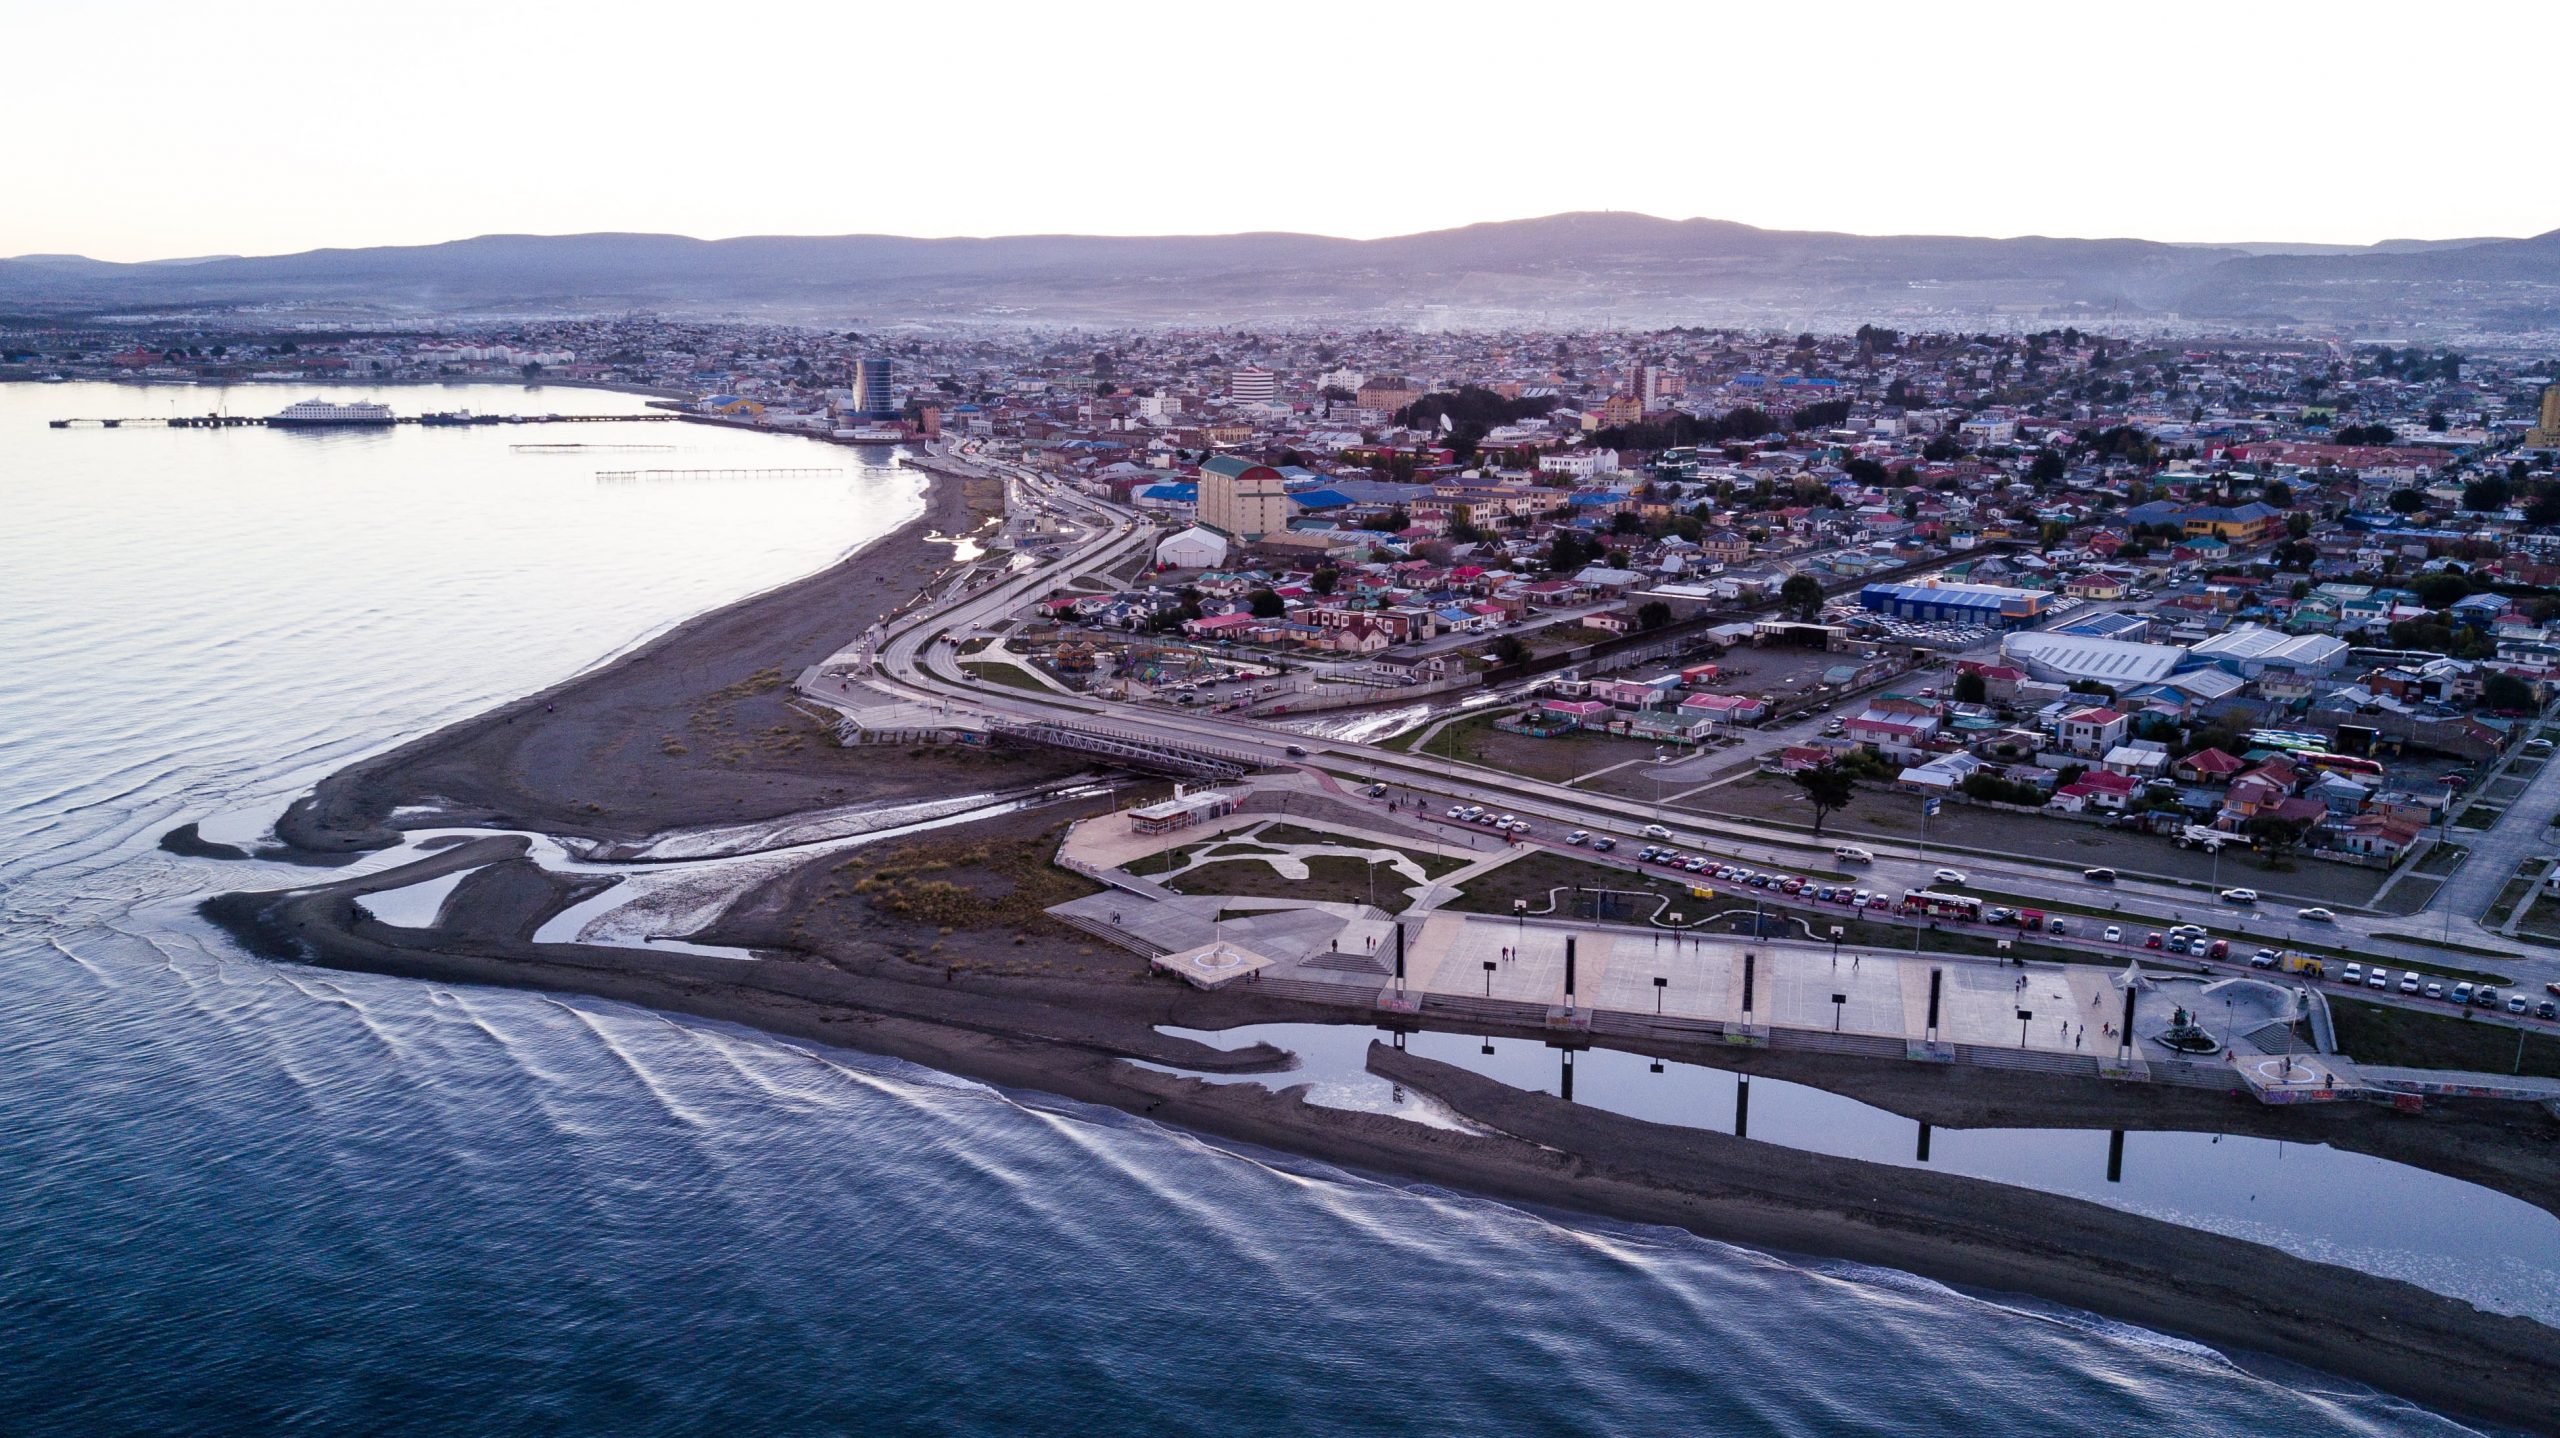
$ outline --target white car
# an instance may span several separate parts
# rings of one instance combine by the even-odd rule
[[[1646,825],[1642,831],[1643,836],[1650,839],[1667,840],[1673,838],[1670,830],[1659,824]]]
[[[1934,880],[1940,883],[1962,886],[1967,882],[1967,875],[1961,871],[1948,867],[1940,867],[1934,871]]]
[[[2259,893],[2252,888],[2236,887],[2221,891],[2220,897],[2224,902],[2239,905],[2255,905],[2259,899]]]
[[[2307,921],[2327,923],[2334,923],[2336,919],[2334,912],[2324,907],[2310,907],[2297,910],[2297,918]]]
[[[2104,931],[2104,940],[2109,943],[2118,943],[2122,941],[2123,934],[2120,926],[2110,925]]]
[[[1568,833],[1565,840],[1569,845],[1580,846],[1588,843],[1591,836],[1588,831],[1577,829]]]

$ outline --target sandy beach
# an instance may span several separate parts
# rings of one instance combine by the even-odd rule
[[[704,939],[760,952],[751,962],[668,951],[533,942],[541,923],[594,887],[536,869],[519,838],[474,839],[387,872],[280,894],[227,894],[204,910],[253,950],[280,959],[441,982],[574,991],[894,1056],[986,1081],[1102,1103],[1220,1137],[1504,1199],[1685,1228],[1713,1238],[1892,1266],[1965,1287],[2018,1293],[2344,1374],[2431,1405],[2540,1429],[2560,1429],[2560,1393],[2541,1366],[2554,1333],[2406,1285],[2064,1197],[1665,1127],[1563,1104],[1381,1047],[1371,1064],[1498,1131],[1479,1136],[1307,1105],[1294,1093],[1176,1078],[1119,1062],[1129,1056],[1201,1071],[1249,1072],[1281,1061],[1272,1049],[1223,1052],[1155,1033],[1155,1025],[1207,1028],[1341,1017],[1243,988],[1205,994],[1149,974],[1142,960],[1057,924],[1039,909],[1091,886],[1047,863],[1060,825],[1108,802],[1088,799],[1035,808],[807,864],[748,893]],[[828,655],[949,565],[949,547],[925,536],[968,532],[992,509],[994,486],[937,478],[924,516],[830,569],[688,622],[609,665],[333,774],[278,827],[289,846],[320,860],[397,842],[399,828],[467,823],[613,840],[841,805],[1010,787],[1075,767],[1040,755],[841,750],[787,704],[787,676]],[[2199,1091],[1815,1055],[1683,1051],[1669,1056],[1784,1076],[1936,1124],[2206,1129],[2329,1143],[2449,1172],[2550,1207],[2560,1193],[2560,1132],[2535,1110],[2446,1104],[2412,1116],[2361,1106],[2278,1111]],[[437,929],[394,928],[363,914],[357,896],[472,867]],[[436,817],[393,819],[394,809],[427,804]]]

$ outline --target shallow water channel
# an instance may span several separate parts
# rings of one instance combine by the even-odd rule
[[[1723,1132],[1806,1151],[1942,1171],[2081,1199],[2191,1227],[2264,1243],[2300,1256],[2399,1279],[2494,1310],[2560,1326],[2560,1217],[2495,1190],[2400,1163],[2320,1145],[2206,1132],[1934,1127],[1816,1087],[1603,1048],[1582,1049],[1568,1054],[1541,1041],[1424,1031],[1407,1035],[1409,1052],[1514,1085],[1638,1119]],[[1440,1106],[1366,1071],[1366,1052],[1381,1030],[1358,1025],[1264,1024],[1211,1032],[1165,1027],[1159,1031],[1227,1051],[1265,1041],[1298,1055],[1293,1071],[1250,1075],[1194,1075],[1216,1081],[1311,1086],[1310,1102],[1452,1123]]]

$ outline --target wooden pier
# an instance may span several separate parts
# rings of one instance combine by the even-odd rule
[[[274,423],[269,417],[212,414],[188,416],[53,419],[48,426],[57,429],[84,428],[118,429],[125,428],[218,429],[261,427],[296,429],[365,429],[409,425],[436,427],[576,423],[668,422],[684,419],[685,415],[667,411],[617,414],[486,415],[453,413],[395,416],[386,424],[313,424],[305,422]]]
[[[730,468],[661,468],[597,471],[594,477],[597,481],[630,483],[669,480],[737,479],[817,477],[844,477],[841,469],[798,467],[734,467]]]

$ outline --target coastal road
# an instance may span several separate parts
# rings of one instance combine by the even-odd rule
[[[1060,554],[947,603],[922,606],[895,625],[880,651],[879,683],[917,700],[991,718],[1097,720],[1258,757],[1276,768],[1307,761],[1362,781],[1383,781],[1426,797],[1436,809],[1452,801],[1491,802],[1536,822],[1641,841],[1642,805],[1428,755],[1409,754],[1271,729],[1241,718],[1126,706],[1082,696],[1020,690],[975,682],[959,669],[954,644],[937,641],[1006,619],[1022,604],[1128,558],[1152,536],[1144,518],[1026,471],[1006,468],[1024,493],[1083,527]],[[1989,859],[1970,854],[1953,861],[1991,901],[2122,909],[2116,921],[2133,930],[2197,921],[2250,945],[2295,943],[2458,967],[2463,956],[2376,935],[2378,930],[2411,928],[2411,921],[2344,914],[2335,925],[2297,920],[2289,908],[2234,910],[2198,888],[2132,879],[2100,890],[2073,868],[2020,858]],[[1800,835],[1673,810],[1674,842],[1694,852],[1712,850],[1720,860],[1791,871],[1840,869],[1827,844]],[[1877,888],[1929,887],[1928,873],[1946,860],[1909,845],[1861,839],[1878,860],[1864,881]],[[2560,978],[2560,951],[2513,952],[2481,963],[2534,986]],[[1293,745],[1308,752],[1304,761],[1286,752]]]

